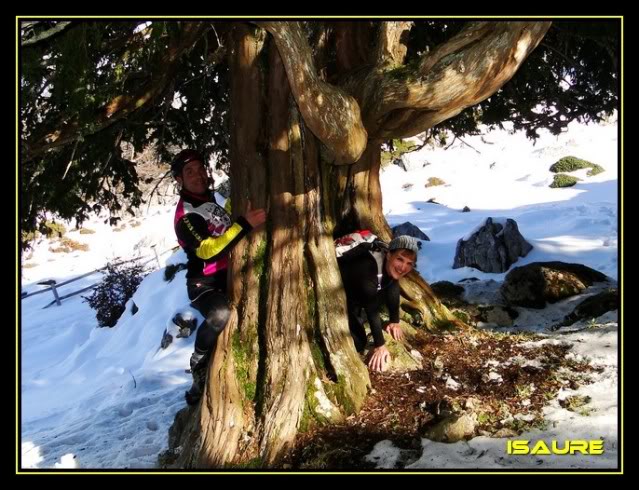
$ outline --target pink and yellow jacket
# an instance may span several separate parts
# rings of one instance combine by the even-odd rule
[[[179,245],[185,250],[188,260],[187,269],[187,280],[201,279],[207,282],[214,282],[219,279],[226,281],[226,271],[228,263],[228,253],[243,237],[251,231],[252,227],[243,216],[239,216],[234,223],[231,219],[229,198],[224,208],[215,202],[213,191],[207,200],[183,190],[175,211],[174,226]]]

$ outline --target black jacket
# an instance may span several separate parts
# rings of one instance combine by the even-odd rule
[[[385,344],[379,310],[383,303],[387,306],[391,323],[399,323],[399,314],[400,294],[399,283],[388,275],[385,270],[386,258],[384,262],[381,288],[378,292],[378,267],[375,259],[368,250],[362,247],[361,253],[338,259],[343,282],[347,297],[349,313],[357,315],[363,307],[369,323],[376,348]]]

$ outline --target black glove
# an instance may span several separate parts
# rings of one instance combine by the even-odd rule
[[[173,323],[179,327],[179,332],[175,337],[180,338],[189,337],[193,332],[197,328],[196,319],[194,318],[187,320],[183,318],[179,313],[172,319]]]

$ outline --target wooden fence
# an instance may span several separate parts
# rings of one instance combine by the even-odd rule
[[[50,291],[51,291],[55,299],[42,308],[47,308],[55,304],[61,306],[61,301],[68,298],[89,290],[95,288],[100,282],[100,281],[78,290],[60,296],[57,289],[63,286],[79,280],[97,273],[102,273],[107,269],[108,265],[105,266],[59,283],[54,278],[36,283],[47,287],[37,291],[21,295],[21,299],[23,299]],[[140,265],[144,266],[156,260],[158,268],[162,268],[158,257],[176,249],[175,247],[168,249],[158,255],[154,245],[152,247],[154,255],[150,256],[120,261],[109,265],[115,266],[143,259],[148,259]]]

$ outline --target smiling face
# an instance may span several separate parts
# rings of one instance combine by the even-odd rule
[[[176,179],[186,191],[199,195],[205,194],[209,186],[209,177],[203,163],[199,160],[192,160],[183,167],[181,175],[176,177]]]
[[[388,253],[386,259],[385,268],[387,273],[392,279],[397,280],[403,277],[411,271],[413,270],[416,262],[416,254],[412,251],[405,249],[399,249]]]

